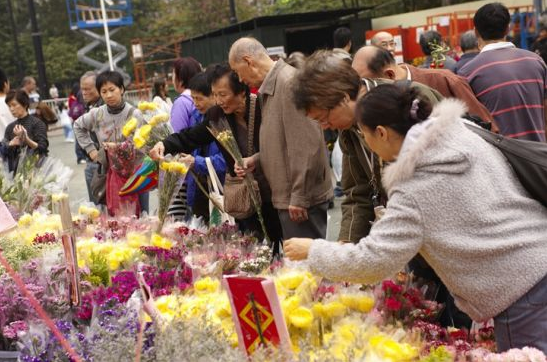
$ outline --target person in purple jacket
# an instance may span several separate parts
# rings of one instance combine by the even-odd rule
[[[172,78],[175,89],[180,95],[176,98],[171,109],[171,118],[170,122],[175,133],[179,132],[184,129],[188,128],[197,123],[199,117],[199,113],[195,106],[194,102],[191,96],[191,91],[188,86],[191,79],[197,74],[202,72],[201,66],[193,57],[183,57],[174,62],[173,74]],[[187,216],[187,185],[185,181],[168,210],[168,215],[172,217],[176,220],[184,220]]]
[[[188,86],[189,82],[194,76],[202,71],[200,64],[193,57],[184,57],[175,61],[173,71],[173,82],[175,89],[180,95],[176,99],[171,110],[171,124],[175,133],[183,129],[190,127],[195,120],[192,119],[196,111],[194,102],[191,96],[191,92]]]

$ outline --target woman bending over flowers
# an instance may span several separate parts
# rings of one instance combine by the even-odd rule
[[[418,252],[436,272],[454,297],[457,306],[476,321],[484,321],[494,317],[496,341],[500,352],[513,348],[535,347],[547,354],[547,209],[529,195],[516,176],[511,166],[500,151],[467,128],[460,116],[466,109],[458,100],[444,100],[433,109],[421,96],[418,91],[407,86],[380,85],[358,101],[357,120],[367,145],[389,165],[385,168],[383,180],[389,199],[384,216],[373,225],[369,235],[355,244],[340,244],[319,240],[293,238],[286,241],[284,249],[287,257],[294,260],[307,259],[313,271],[329,279],[374,283],[399,271]]]

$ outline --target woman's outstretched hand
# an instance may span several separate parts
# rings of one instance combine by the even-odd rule
[[[284,255],[291,260],[295,261],[307,259],[308,257],[310,247],[313,240],[308,238],[292,238],[284,241],[283,246]]]

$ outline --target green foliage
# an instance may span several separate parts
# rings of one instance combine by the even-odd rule
[[[30,260],[38,256],[42,251],[42,247],[39,245],[30,245],[22,241],[9,238],[3,236],[0,240],[0,247],[3,251],[4,256],[12,267],[17,270],[25,263]],[[0,266],[0,276],[5,272],[4,268]]]
[[[445,346],[441,346],[436,348],[432,347],[430,350],[430,354],[427,356],[420,359],[420,362],[450,362],[454,361],[454,359],[453,355],[449,352]]]
[[[101,286],[99,285],[108,286],[110,283],[110,276],[107,259],[105,255],[96,253],[91,253],[90,258],[90,263],[89,267],[90,273],[89,275],[84,277],[85,280],[96,286]]]

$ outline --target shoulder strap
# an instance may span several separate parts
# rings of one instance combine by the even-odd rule
[[[256,105],[257,97],[256,95],[251,93],[250,96],[249,118],[248,129],[248,139],[247,156],[251,156],[255,153],[254,146],[254,125],[256,109]]]
[[[214,192],[218,194],[223,193],[224,193],[222,183],[221,183],[215,170],[211,160],[210,157],[206,157],[205,159],[209,175],[210,181],[211,181]]]

